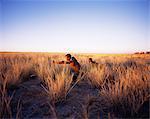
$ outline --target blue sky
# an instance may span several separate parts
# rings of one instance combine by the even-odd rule
[[[1,0],[0,5],[0,51],[28,51],[65,52],[75,52],[98,53],[125,53],[139,51],[143,51],[150,50],[150,40],[149,29],[150,25],[149,21],[150,13],[150,4],[149,0],[95,0],[97,1],[87,0],[78,1],[70,0],[63,1],[55,0],[57,1],[49,0]]]

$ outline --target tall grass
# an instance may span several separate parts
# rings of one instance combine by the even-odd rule
[[[150,100],[150,90],[149,92],[150,84],[150,55],[139,55],[111,56],[93,56],[99,64],[97,65],[91,65],[87,63],[88,56],[79,55],[77,59],[78,59],[82,66],[80,75],[77,80],[77,82],[83,78],[89,80],[91,84],[99,89],[100,96],[99,97],[103,104],[104,105],[98,108],[104,108],[115,114],[115,116],[122,117],[134,117],[138,115],[138,111],[142,106],[144,102]],[[70,69],[67,65],[63,65],[53,64],[51,60],[62,60],[62,55],[58,55],[40,54],[28,53],[30,54],[0,54],[0,114],[0,118],[12,118],[12,113],[11,111],[13,107],[10,106],[13,96],[8,94],[8,90],[13,87],[14,88],[20,83],[29,80],[31,75],[35,75],[44,83],[40,84],[47,93],[49,97],[51,102],[56,102],[64,100],[69,92],[71,91],[74,86],[71,85],[72,81],[72,74],[70,73]],[[16,117],[18,117],[20,110],[18,106],[18,112]]]
[[[65,98],[68,90],[69,90],[71,82],[72,82],[72,75],[68,66],[63,65],[53,64],[47,60],[48,61],[44,61],[46,60],[37,62],[38,64],[34,66],[35,72],[36,72],[38,77],[43,80],[46,85],[46,86],[45,88],[43,84],[42,86],[46,92],[47,92],[50,97],[51,100],[56,102],[60,100]]]
[[[101,101],[105,102],[102,108],[106,109],[113,113],[118,117],[137,117],[141,115],[139,114],[138,114],[140,109],[144,103],[144,102],[149,101],[150,97],[150,89],[149,91],[150,85],[150,70],[149,68],[150,66],[145,63],[147,62],[137,62],[133,60],[121,61],[120,59],[120,62],[113,62],[109,64],[111,65],[106,65],[106,64],[91,68],[89,72],[89,78],[93,85],[96,85],[97,87],[101,87],[100,90],[100,97],[99,97]]]
[[[8,56],[4,57],[3,55],[1,56],[0,57],[0,108],[1,106],[0,111],[0,118],[12,118],[12,111],[11,111],[12,109],[10,105],[11,103],[11,101],[13,97],[14,92],[10,95],[8,95],[8,90],[11,88],[13,88],[19,84],[20,80],[18,79],[22,78],[20,76],[28,71],[28,65],[31,65],[29,64],[24,66],[19,63],[18,60],[17,61],[13,55],[13,58]],[[19,109],[18,111],[18,116],[19,114]],[[18,109],[20,108],[19,106]],[[16,117],[17,119],[17,114]]]
[[[36,54],[30,54],[26,55],[22,54],[17,55],[15,54],[6,55],[1,53],[0,58],[0,108],[0,118],[12,118],[12,112],[11,101],[15,92],[9,96],[8,91],[12,89],[13,89],[18,86],[19,83],[30,80],[30,76],[33,75],[35,76],[43,82],[41,85],[43,88],[47,93],[50,98],[50,101],[55,102],[65,99],[68,90],[69,90],[71,82],[72,82],[72,75],[68,66],[53,64],[51,62],[51,57],[48,55],[39,54],[35,55]],[[19,111],[16,116],[16,118],[19,114]],[[20,102],[18,100],[18,106]],[[20,108],[18,108],[19,110],[20,112]]]

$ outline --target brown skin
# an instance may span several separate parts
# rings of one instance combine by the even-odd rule
[[[78,73],[79,71],[79,67],[74,65],[76,64],[72,61],[71,60],[70,62],[71,58],[66,56],[65,55],[66,61],[61,61],[57,62],[53,61],[53,63],[60,64],[69,64],[72,69],[76,72]]]
[[[76,72],[78,73],[79,71],[79,67],[75,66],[75,64],[72,60],[70,63],[70,67]]]
[[[65,56],[66,57],[66,61],[70,62],[70,59],[72,58]]]
[[[70,64],[70,59],[72,58],[65,56],[66,60],[67,61],[53,61],[53,63],[60,64]]]
[[[89,58],[89,63],[94,64],[98,64],[98,63],[92,60],[92,58]]]
[[[60,62],[53,61],[53,63],[60,64],[64,64],[66,62],[62,61],[58,61]]]
[[[75,66],[75,63],[73,61],[69,61],[71,60],[71,58],[66,56],[66,61],[69,62],[70,66],[75,72],[79,72],[79,67]]]

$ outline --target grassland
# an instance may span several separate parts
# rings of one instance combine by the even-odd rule
[[[146,54],[131,55],[127,54],[123,55],[110,55],[102,54],[104,55],[92,54],[73,54],[80,63],[81,67],[80,73],[76,82],[72,85],[72,75],[70,72],[70,67],[66,65],[53,64],[52,61],[55,60],[55,61],[64,60],[64,54],[42,53],[11,53],[0,53],[0,118],[69,118],[91,118],[89,119],[98,118],[149,118],[150,82],[150,55]],[[88,58],[91,57],[99,64],[97,65],[88,63]]]

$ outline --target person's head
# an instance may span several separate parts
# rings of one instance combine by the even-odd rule
[[[70,61],[71,57],[71,54],[66,54],[65,56],[67,61]]]
[[[89,62],[92,62],[92,58],[89,58]]]

